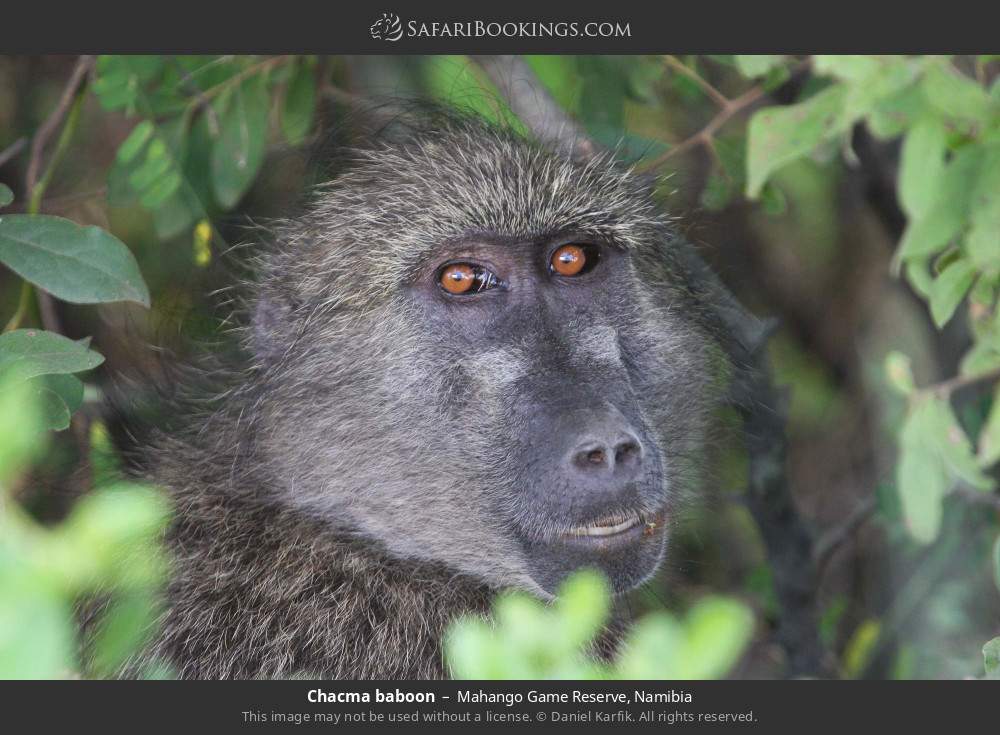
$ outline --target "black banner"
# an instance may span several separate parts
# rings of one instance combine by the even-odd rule
[[[311,2],[282,4],[271,7],[212,3],[190,8],[177,4],[149,8],[138,5],[101,12],[89,3],[60,7],[58,14],[22,5],[0,25],[0,53],[320,53],[345,54],[640,53],[985,53],[998,51],[996,24],[989,21],[988,3],[964,11],[951,3],[946,13],[929,5],[912,4],[904,10],[872,5],[854,10],[839,2],[770,8],[761,3],[613,3],[556,7],[539,3],[459,4],[441,2],[356,4]]]
[[[964,732],[995,722],[1000,683],[988,681],[923,682],[761,681],[633,682],[346,682],[322,681],[239,682],[0,682],[5,732],[57,732],[82,725],[100,732],[144,731],[149,725],[166,732],[281,732],[308,729],[333,730],[459,728],[551,728],[593,731],[678,728],[683,731],[707,729],[773,733],[784,727],[801,727],[812,733],[867,731],[877,726],[914,727],[923,732],[958,726]]]

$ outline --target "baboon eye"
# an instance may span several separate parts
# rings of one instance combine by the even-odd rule
[[[500,285],[500,281],[495,274],[483,267],[472,263],[454,263],[444,266],[439,273],[439,282],[442,288],[447,292],[454,295],[472,294],[491,289]]]
[[[565,244],[558,248],[550,258],[550,270],[553,274],[570,277],[577,276],[590,270],[596,265],[599,259],[599,251],[597,247],[589,244]]]

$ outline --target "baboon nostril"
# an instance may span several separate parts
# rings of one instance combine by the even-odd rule
[[[624,464],[637,459],[641,456],[641,447],[637,441],[631,439],[622,442],[617,445],[615,449],[615,460],[616,464]]]
[[[573,461],[581,470],[588,471],[599,470],[608,467],[613,459],[610,448],[602,444],[597,444],[591,443],[577,449],[573,456]]]

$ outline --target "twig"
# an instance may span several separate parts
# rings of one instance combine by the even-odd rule
[[[838,525],[829,531],[816,542],[814,550],[814,556],[818,570],[822,571],[838,549],[848,540],[864,525],[876,510],[877,504],[874,497],[867,497]]]
[[[189,103],[185,114],[190,114],[205,106],[216,96],[224,91],[237,85],[246,79],[264,71],[280,66],[294,59],[292,55],[271,57],[252,65],[208,89],[195,95]]]
[[[85,55],[79,58],[67,83],[56,107],[39,128],[32,140],[31,153],[26,178],[26,188],[29,194],[34,190],[38,182],[40,169],[42,165],[44,149],[47,143],[69,112],[78,89],[94,64],[94,57]]]
[[[961,389],[983,382],[994,382],[1000,380],[1000,368],[981,373],[968,375],[959,375],[941,382],[926,387],[917,392],[922,393],[932,393],[941,398],[947,398],[953,393]]]
[[[24,149],[28,142],[28,137],[21,137],[1,152],[0,153],[0,167],[4,166],[8,162],[19,154]]]
[[[674,56],[670,55],[665,55],[664,60],[668,66],[691,79],[717,103],[720,108],[726,108],[731,101],[693,69],[684,64]]]
[[[973,505],[985,506],[993,508],[995,510],[1000,511],[1000,495],[993,492],[984,491],[965,485],[960,485],[953,490],[953,494],[959,498]]]

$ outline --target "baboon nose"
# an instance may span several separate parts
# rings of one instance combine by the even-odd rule
[[[578,442],[569,454],[570,462],[576,470],[589,476],[610,475],[625,477],[634,474],[641,464],[643,453],[642,443],[621,414],[616,411],[614,413],[590,417],[590,421],[585,421],[581,429]]]
[[[609,472],[624,471],[635,468],[640,463],[642,454],[642,446],[640,441],[630,434],[613,443],[590,440],[583,442],[573,453],[572,461],[577,468],[586,472]]]

